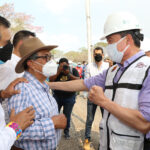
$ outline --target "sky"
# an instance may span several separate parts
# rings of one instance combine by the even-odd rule
[[[33,24],[37,26],[41,26],[43,28],[43,32],[36,35],[46,44],[57,44],[59,49],[65,52],[72,51],[72,50],[76,51],[83,47],[87,47],[87,36],[85,8],[85,0],[0,0],[0,6],[7,2],[8,3],[14,3],[15,11],[18,12],[23,12],[27,14],[32,15],[35,19]],[[100,41],[100,38],[103,34],[103,27],[107,16],[114,12],[121,11],[128,11],[132,13],[136,16],[140,23],[143,29],[142,31],[146,38],[150,38],[150,7],[149,9],[150,4],[150,0],[91,0],[91,5],[90,9],[91,15],[91,23],[92,41],[92,45]]]

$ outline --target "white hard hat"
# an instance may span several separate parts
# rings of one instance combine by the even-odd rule
[[[128,12],[116,12],[118,13],[114,13],[109,16],[108,17],[104,25],[104,34],[101,38],[101,40],[104,40],[107,36],[112,34],[115,33],[128,30],[137,29],[141,29],[141,28],[138,21],[137,20],[135,16]]]

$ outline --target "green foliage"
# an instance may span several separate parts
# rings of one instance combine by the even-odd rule
[[[51,54],[54,55],[55,58],[60,58],[64,56],[64,52],[60,50],[56,49],[55,49],[51,51]]]
[[[103,42],[99,42],[95,44],[94,47],[94,48],[99,46],[102,47],[106,47],[107,45],[107,43]]]
[[[88,50],[84,47],[83,47],[78,50],[80,51],[71,51],[64,54],[64,56],[70,60],[74,61],[72,62],[77,62],[88,61]]]

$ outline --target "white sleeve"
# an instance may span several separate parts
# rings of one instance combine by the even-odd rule
[[[5,127],[5,128],[2,129],[4,130],[0,131],[0,149],[3,150],[10,150],[16,139],[16,134],[14,130],[13,129],[9,127]]]
[[[10,128],[11,127],[6,127],[6,125],[4,117],[4,112],[2,107],[0,103],[0,150],[10,150],[12,145],[13,145],[16,139],[16,131],[15,133],[14,129]]]

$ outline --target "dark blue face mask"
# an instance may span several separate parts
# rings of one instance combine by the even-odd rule
[[[8,43],[2,48],[0,48],[0,60],[4,62],[5,62],[10,59],[12,54],[13,46],[9,40]]]

